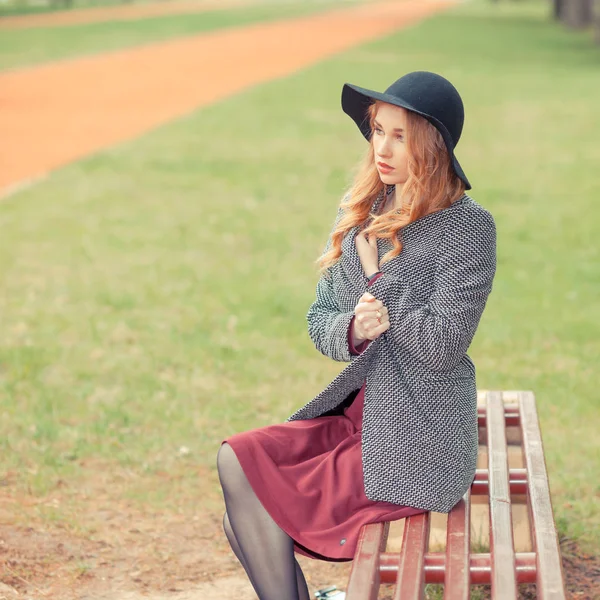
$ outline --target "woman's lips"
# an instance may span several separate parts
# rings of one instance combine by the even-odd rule
[[[382,162],[377,162],[377,166],[381,172],[385,173],[389,173],[394,170],[394,168],[387,164]]]

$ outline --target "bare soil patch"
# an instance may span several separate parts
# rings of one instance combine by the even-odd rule
[[[180,515],[144,512],[115,498],[106,504],[89,503],[83,518],[91,528],[86,535],[36,522],[28,526],[0,525],[0,598],[22,598],[64,600],[82,599],[87,600],[199,600],[255,600],[256,596],[241,566],[230,549],[221,526],[222,513],[206,512],[195,515]],[[597,600],[600,596],[600,559],[581,552],[574,541],[562,540],[563,563],[567,577],[568,597],[573,600]],[[352,563],[327,563],[297,555],[312,594],[319,588],[334,584],[345,590]],[[527,600],[536,598],[535,586],[521,586],[520,597]],[[381,600],[392,600],[392,586],[383,586],[380,595]],[[484,597],[491,598],[490,588],[485,588]]]
[[[202,494],[201,490],[215,489],[216,475],[205,466],[188,475],[199,479],[198,491],[174,493],[169,509],[152,509],[147,504],[126,499],[132,473],[97,460],[87,459],[81,464],[91,476],[76,483],[59,480],[53,490],[45,496],[33,496],[20,488],[15,473],[0,477],[0,599],[107,600],[256,600],[256,595],[242,567],[231,550],[222,528],[224,502],[220,496]],[[600,596],[600,558],[583,552],[575,541],[564,538],[560,542],[569,600],[598,600]],[[297,558],[304,572],[312,595],[319,588],[334,584],[345,590],[352,563],[337,563],[314,560],[298,554]],[[536,599],[535,585],[520,586],[520,598],[530,600]],[[176,482],[168,473],[159,473],[154,484],[163,487]],[[393,600],[393,585],[384,585],[380,591],[379,600]],[[491,598],[491,588],[480,586],[484,598]],[[55,519],[48,518],[53,508],[57,509]]]
[[[28,526],[0,525],[0,580],[6,587],[0,587],[0,596],[10,598],[11,589],[15,597],[50,598],[54,600],[90,599],[99,600],[135,600],[147,597],[155,600],[171,598],[195,600],[223,600],[233,598],[252,600],[256,597],[243,569],[230,549],[222,529],[222,514],[204,512],[198,515],[177,515],[142,511],[114,498],[107,506],[88,505],[84,519],[90,531],[86,535],[36,522]],[[333,583],[343,588],[349,573],[349,565],[320,562],[298,555],[311,591]]]

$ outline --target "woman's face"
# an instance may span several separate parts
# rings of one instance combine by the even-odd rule
[[[373,130],[372,141],[374,149],[374,158],[380,178],[384,183],[390,185],[395,184],[400,186],[405,183],[408,177],[408,155],[406,145],[406,117],[407,111],[403,108],[386,103],[381,103],[376,112]]]

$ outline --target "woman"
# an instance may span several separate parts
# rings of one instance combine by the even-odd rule
[[[342,107],[369,141],[367,156],[348,195],[343,199],[324,252],[319,260],[321,275],[307,316],[309,333],[317,349],[329,358],[350,363],[322,392],[288,418],[286,422],[236,434],[223,441],[217,461],[226,507],[224,527],[229,541],[261,600],[309,600],[308,588],[294,553],[329,561],[352,560],[361,526],[369,522],[391,521],[424,511],[449,512],[468,490],[474,478],[478,445],[475,368],[467,353],[491,290],[496,268],[496,231],[493,216],[464,192],[471,187],[454,153],[464,122],[463,102],[453,85],[440,75],[422,71],[406,74],[381,93],[346,84],[342,92]]]

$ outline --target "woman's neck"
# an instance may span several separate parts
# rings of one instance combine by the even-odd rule
[[[402,204],[400,194],[401,186],[396,185],[394,191],[389,194],[385,199],[382,208],[382,214],[389,211],[394,210],[400,211]]]

